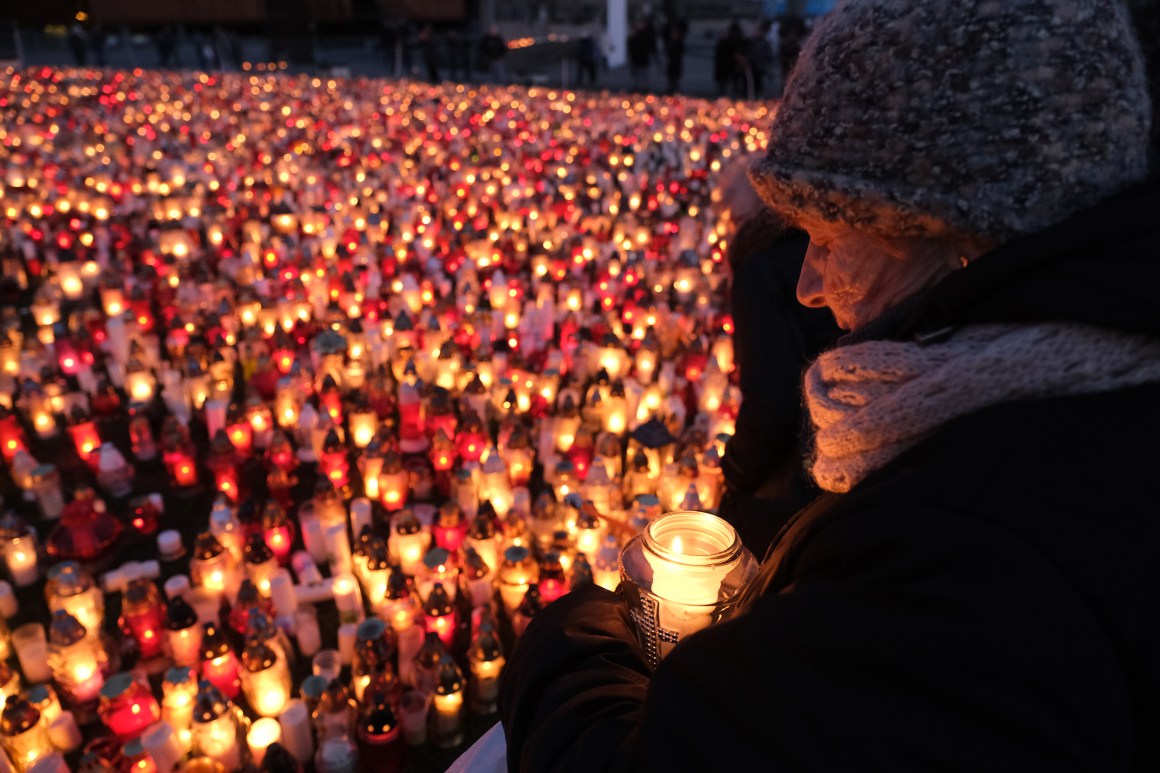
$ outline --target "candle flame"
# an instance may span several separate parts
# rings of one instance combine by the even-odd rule
[[[672,551],[678,553],[682,553],[682,544],[681,537],[677,536],[673,538],[671,549]]]

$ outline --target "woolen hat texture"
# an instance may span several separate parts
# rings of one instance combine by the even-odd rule
[[[793,219],[805,214],[887,236],[980,236],[1004,240],[1041,230],[1125,188],[1146,176],[1151,107],[1140,50],[1125,8],[1116,0],[840,0],[834,11],[822,19],[804,48],[775,119],[767,155],[750,169],[751,181],[768,206]]]

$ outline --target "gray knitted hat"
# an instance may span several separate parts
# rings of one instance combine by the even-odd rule
[[[804,48],[774,122],[767,157],[749,169],[754,186],[769,206],[792,218],[805,213],[888,236],[980,236],[1004,239],[1041,230],[1145,177],[1151,108],[1140,51],[1125,9],[1118,0],[840,0],[836,9],[821,21]]]

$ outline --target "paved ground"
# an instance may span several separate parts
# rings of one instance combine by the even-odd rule
[[[272,48],[269,40],[259,37],[243,37],[236,42],[236,57],[226,57],[222,65],[226,69],[236,69],[244,63],[268,62],[272,57],[291,59],[289,70],[357,75],[424,78],[427,74],[414,47],[383,51],[375,39],[318,39],[303,42],[296,50],[289,53]],[[577,88],[578,69],[574,58],[576,31],[564,29],[554,42],[545,41],[508,54],[507,81]],[[690,30],[679,93],[713,98],[718,93],[713,78],[713,46],[721,24],[700,23]],[[129,37],[110,35],[104,50],[104,65],[122,68],[161,66],[161,58],[154,42],[145,36]],[[596,83],[584,87],[619,91],[645,90],[658,93],[667,88],[663,62],[658,60],[638,85],[628,67],[600,70]],[[64,39],[39,35],[21,40],[25,65],[61,65],[73,63],[74,59]],[[184,68],[205,66],[205,59],[198,56],[197,41],[186,37],[175,46],[170,66]],[[451,72],[448,66],[441,71],[442,78],[478,83],[487,75],[476,70]],[[513,38],[521,35],[521,30],[509,30],[506,37]],[[95,57],[90,50],[89,64],[96,63]]]

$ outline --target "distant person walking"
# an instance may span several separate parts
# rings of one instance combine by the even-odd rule
[[[507,53],[507,44],[505,40],[500,34],[497,27],[491,26],[483,37],[480,44],[480,52],[481,62],[489,80],[496,83],[505,82],[508,78],[506,69],[505,60]]]
[[[86,66],[87,60],[88,36],[86,32],[78,21],[70,26],[67,38],[69,48],[75,64],[80,67]]]
[[[743,59],[744,36],[738,23],[734,20],[729,26],[726,32],[717,42],[714,55],[714,76],[717,86],[717,96],[735,96],[737,79],[744,77],[740,70],[739,65]]]
[[[634,91],[643,91],[647,89],[649,80],[649,68],[657,52],[656,38],[653,28],[647,20],[642,18],[637,21],[633,32],[628,39],[628,55],[632,78],[632,87]]]
[[[763,97],[767,79],[774,66],[774,52],[769,36],[772,25],[767,21],[762,21],[757,26],[753,34],[747,42],[746,51],[751,80],[747,87],[747,98],[756,99]]]
[[[433,28],[429,24],[422,27],[419,33],[419,45],[423,62],[425,67],[428,79],[432,83],[440,83],[440,58],[438,50],[438,42],[435,38]]]
[[[107,36],[104,30],[100,25],[95,25],[88,36],[91,50],[93,54],[95,66],[102,68],[106,66],[106,46]]]
[[[664,42],[666,61],[667,93],[674,94],[679,90],[682,75],[688,25],[684,19],[673,19],[666,24]]]
[[[154,34],[153,40],[158,56],[159,68],[168,69],[173,66],[177,52],[177,34],[173,25],[165,25]]]
[[[592,86],[596,84],[598,68],[600,57],[599,45],[593,35],[589,32],[585,32],[579,41],[577,51],[578,73],[578,86]]]

